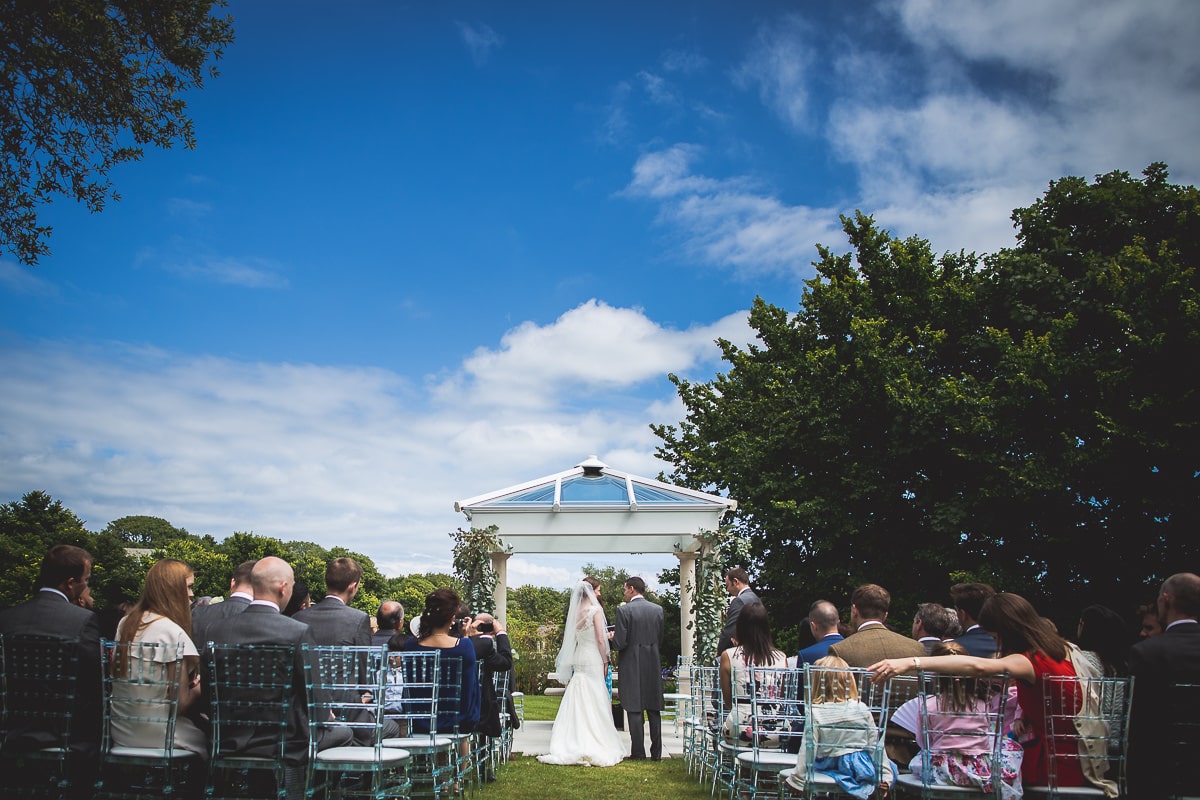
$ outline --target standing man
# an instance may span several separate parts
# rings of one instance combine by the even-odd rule
[[[511,644],[502,623],[489,613],[481,612],[473,617],[466,630],[474,645],[477,661],[480,666],[480,720],[475,731],[488,738],[497,738],[503,735],[504,727],[501,722],[501,707],[506,711],[510,728],[519,725],[511,697],[511,679],[513,664]],[[510,687],[503,697],[496,695],[495,676],[502,673],[508,674],[510,678]],[[485,771],[484,779],[489,782],[496,780],[494,771],[489,763]]]
[[[732,598],[727,609],[725,622],[718,641],[717,652],[718,661],[721,653],[733,646],[733,640],[738,616],[742,608],[748,604],[761,602],[759,598],[750,587],[748,575],[742,567],[734,567],[727,571],[724,578],[727,591]]]
[[[1128,768],[1130,796],[1149,800],[1194,794],[1194,772],[1188,769],[1193,760],[1195,742],[1184,744],[1183,724],[1194,736],[1196,716],[1200,708],[1200,647],[1200,577],[1193,573],[1178,573],[1168,578],[1162,585],[1157,602],[1159,617],[1164,629],[1162,634],[1144,639],[1132,648],[1129,659],[1130,673],[1135,679],[1129,731]],[[1186,690],[1174,688],[1180,684],[1192,685]]]
[[[230,579],[230,591],[228,597],[223,601],[193,608],[192,613],[192,640],[201,652],[205,651],[210,628],[215,622],[244,611],[253,599],[253,588],[251,582],[251,573],[257,561],[249,560],[243,562],[236,567]]]
[[[643,579],[637,576],[626,579],[623,592],[626,602],[617,609],[615,630],[611,635],[613,649],[619,650],[619,693],[621,704],[627,713],[631,745],[631,760],[642,760],[646,759],[643,710],[649,720],[652,760],[659,761],[662,755],[661,711],[664,705],[660,651],[663,638],[664,618],[662,608],[644,598],[645,584]]]
[[[386,646],[393,635],[403,628],[405,613],[403,605],[397,601],[391,600],[384,600],[380,605],[376,615],[377,629],[371,636],[371,646]]]
[[[316,644],[324,646],[370,646],[372,637],[369,616],[363,611],[348,606],[358,593],[362,574],[362,567],[353,558],[343,557],[330,561],[325,572],[326,594],[324,598],[308,608],[296,612],[292,618],[311,627]]]

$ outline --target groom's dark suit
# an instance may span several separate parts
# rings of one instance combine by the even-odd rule
[[[663,639],[664,619],[662,608],[638,595],[617,609],[612,647],[619,651],[619,696],[622,708],[627,712],[631,745],[631,758],[645,758],[643,710],[649,720],[652,759],[659,760],[662,754],[661,713],[663,706],[663,696],[660,648]]]

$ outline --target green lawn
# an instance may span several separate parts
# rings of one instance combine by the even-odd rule
[[[555,719],[561,700],[561,696],[525,695],[525,719],[532,720],[546,720],[551,721]]]
[[[495,782],[486,784],[480,796],[488,800],[626,800],[636,797],[676,800],[710,800],[710,790],[707,784],[702,785],[686,773],[682,758],[673,758],[659,762],[645,761],[626,761],[614,767],[600,768],[549,765],[543,764],[531,756],[521,756],[502,767]]]

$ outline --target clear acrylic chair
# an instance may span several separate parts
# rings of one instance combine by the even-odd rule
[[[388,652],[388,697],[385,714],[398,723],[403,736],[383,740],[384,747],[404,749],[412,756],[412,762],[409,769],[413,796],[439,798],[450,792],[456,779],[455,740],[438,732],[437,721],[442,709],[441,653],[436,650]]]
[[[91,784],[94,760],[88,765],[86,752],[80,750],[80,733],[76,724],[76,706],[79,700],[80,640],[76,638],[65,639],[31,634],[1,634],[0,639],[0,659],[4,665],[3,698],[3,724],[7,735],[0,756],[4,771],[5,797],[59,797],[79,790],[81,781]],[[14,744],[26,731],[29,735],[28,746]]]
[[[803,671],[791,668],[750,667],[751,697],[749,724],[751,747],[750,752],[741,752],[737,754],[735,785],[737,796],[753,798],[766,791],[777,794],[778,773],[796,765],[796,757],[789,746],[794,740],[799,743],[803,732],[804,716],[804,699],[802,695]]]
[[[377,646],[318,646],[312,648],[313,660],[312,700],[309,712],[308,786],[323,797],[385,799],[407,797],[411,787],[406,769],[411,755],[404,749],[384,746],[383,731],[387,678],[384,649]],[[340,733],[350,744],[318,749],[323,738],[333,738]]]
[[[884,746],[890,699],[890,681],[875,685],[868,670],[859,668],[818,667],[812,664],[804,664],[804,734],[796,767],[780,772],[778,784],[781,798],[799,792],[804,798],[853,796],[834,774],[854,774],[854,782],[860,789],[874,792],[885,779],[885,759]]]
[[[263,798],[281,800],[303,796],[307,792],[305,768],[308,746],[308,730],[295,726],[306,710],[311,687],[308,646],[235,644],[214,644],[207,652],[204,680],[209,697],[211,732],[209,774],[206,789],[206,798]]]
[[[913,772],[897,775],[896,786],[901,793],[926,798],[991,797],[997,800],[1021,797],[1019,762],[1015,762],[1016,774],[1004,782],[1006,734],[1010,726],[1016,698],[1010,698],[1010,683],[1007,675],[994,678],[974,678],[945,676],[924,672],[917,697],[919,758],[913,761]],[[949,765],[969,759],[970,770],[951,770]],[[948,782],[953,774],[957,784],[939,783],[939,777]],[[1020,745],[1013,745],[1019,751]]]
[[[1200,739],[1200,684],[1177,682],[1168,686],[1166,695],[1169,709],[1162,752],[1162,762],[1172,800],[1200,800],[1200,787],[1195,779],[1194,769],[1196,746]]]
[[[101,647],[104,698],[100,774],[96,789],[96,797],[116,798],[170,797],[180,795],[196,796],[203,785],[203,760],[198,753],[174,746],[182,681],[191,679],[185,667],[183,642],[173,645],[155,643],[102,640]],[[124,731],[136,737],[136,742],[117,743]]]
[[[1128,744],[1129,716],[1133,693],[1133,678],[1047,676],[1042,678],[1048,780],[1046,786],[1025,786],[1025,795],[1032,797],[1111,797],[1126,794],[1126,764]],[[1078,771],[1067,764],[1078,767],[1089,780],[1084,787],[1060,785],[1060,773]]]
[[[692,709],[688,721],[691,731],[690,735],[693,766],[699,783],[710,782],[711,793],[715,795],[721,758],[721,728],[725,715],[719,680],[719,668],[715,666],[697,666],[692,669],[693,695]]]

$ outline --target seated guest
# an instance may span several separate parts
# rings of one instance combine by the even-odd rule
[[[913,638],[925,646],[928,655],[935,645],[958,636],[961,632],[956,613],[936,603],[923,603],[918,606],[918,610],[913,620],[912,631]]]
[[[377,629],[372,635],[371,642],[372,646],[386,646],[391,638],[398,632],[403,629],[405,614],[403,604],[393,600],[384,600],[380,605],[376,615]]]
[[[1077,629],[1077,643],[1083,654],[1091,663],[1096,675],[1104,677],[1122,677],[1128,675],[1128,655],[1133,642],[1126,621],[1114,611],[1101,605],[1092,605],[1082,610]]]
[[[858,685],[844,660],[835,656],[827,656],[814,663],[815,667],[830,668],[816,674],[811,692],[813,704],[805,709],[809,714],[803,734],[803,741],[797,755],[797,765],[786,781],[791,787],[801,792],[805,792],[809,741],[813,744],[814,753],[813,770],[832,777],[843,793],[865,800],[877,790],[873,751],[878,741],[878,727],[870,708],[859,699]],[[885,791],[893,779],[893,771],[888,760],[884,758],[878,788]]]
[[[857,632],[844,640],[829,647],[829,654],[841,658],[851,667],[865,667],[883,658],[896,658],[926,655],[924,646],[910,638],[889,630],[884,624],[890,608],[890,594],[883,587],[873,584],[867,584],[857,587],[851,598],[851,625]]]
[[[300,767],[306,762],[308,745],[308,694],[306,686],[306,662],[301,648],[303,644],[316,645],[309,625],[281,615],[280,610],[290,599],[294,582],[294,571],[284,560],[269,555],[255,563],[251,575],[254,600],[242,612],[213,622],[209,634],[210,640],[217,644],[243,644],[288,645],[293,648],[295,667],[292,686],[288,694],[290,720],[285,760],[289,767]],[[250,756],[273,757],[272,740],[264,738],[261,729],[249,727],[244,735],[231,725],[235,729],[227,737],[235,746],[235,752]],[[353,740],[348,728],[330,727],[323,730],[317,749],[349,745]]]
[[[987,658],[996,654],[998,648],[996,641],[987,630],[980,626],[978,619],[984,603],[996,593],[991,586],[981,583],[959,583],[951,586],[950,593],[963,633],[953,639],[965,647],[971,656]]]
[[[1128,762],[1129,796],[1150,800],[1195,794],[1195,776],[1189,768],[1195,752],[1195,742],[1185,742],[1177,727],[1185,723],[1195,723],[1200,707],[1195,688],[1200,682],[1200,578],[1193,573],[1179,573],[1167,578],[1159,592],[1158,609],[1165,628],[1162,634],[1144,639],[1132,648],[1129,658],[1130,673],[1135,679],[1129,731]],[[1185,684],[1194,687],[1188,691],[1175,688]]]
[[[280,612],[287,617],[294,617],[299,612],[304,611],[312,607],[312,603],[309,585],[302,579],[297,579],[293,588],[293,593],[286,606]]]
[[[189,635],[191,623],[190,598],[195,575],[189,565],[174,559],[162,559],[153,564],[147,574],[141,597],[118,626],[116,643],[144,643],[174,650],[179,644],[183,644],[183,661],[178,698],[178,715],[174,731],[174,747],[208,757],[208,738],[189,715],[200,696],[199,654]],[[143,719],[143,706],[132,699],[165,699],[165,686],[138,686],[117,681],[113,688],[111,733],[113,744],[118,746],[152,748],[162,747],[165,734],[164,724]],[[131,674],[131,665],[123,662],[118,651],[113,664],[114,679]],[[157,654],[155,660],[162,664],[156,680],[165,680],[168,662]],[[158,697],[146,694],[146,688],[157,691]],[[133,674],[144,674],[138,669]]]
[[[480,690],[475,646],[470,639],[458,637],[451,634],[451,628],[460,623],[458,612],[461,601],[453,590],[445,588],[430,593],[426,599],[424,613],[419,617],[418,635],[407,640],[404,649],[411,651],[437,650],[441,652],[440,667],[444,682],[448,681],[449,665],[453,659],[461,660],[461,674],[459,680],[459,701],[456,708],[439,698],[439,709],[437,721],[438,732],[470,732],[474,730],[480,718]],[[424,733],[422,726],[418,724],[417,729]]]
[[[751,603],[744,606],[738,616],[734,637],[737,644],[720,654],[719,678],[724,706],[729,712],[722,726],[722,732],[727,741],[748,743],[752,740],[748,728],[750,708],[733,704],[733,687],[738,687],[740,696],[747,697],[753,690],[754,679],[752,667],[767,667],[782,668],[787,666],[787,656],[773,645],[767,611],[761,603]]]
[[[230,593],[224,601],[192,608],[190,637],[200,651],[204,651],[208,640],[208,628],[213,622],[244,611],[253,599],[253,590],[251,582],[251,574],[256,561],[249,560],[237,565],[230,579]]]
[[[1162,629],[1158,615],[1157,605],[1154,602],[1149,604],[1141,605],[1137,608],[1137,618],[1139,621],[1139,639],[1144,639],[1156,636],[1162,633]]]
[[[808,623],[815,640],[813,644],[803,648],[798,652],[797,666],[801,667],[806,663],[813,663],[828,654],[830,646],[842,641],[844,637],[839,631],[839,616],[837,608],[830,602],[825,600],[816,600],[809,609]]]
[[[20,605],[0,611],[0,634],[37,635],[65,639],[78,639],[78,671],[75,679],[77,708],[71,728],[71,749],[91,767],[99,749],[101,714],[100,634],[96,614],[75,604],[88,586],[94,560],[88,551],[72,545],[55,545],[44,556],[36,584],[39,588],[31,599]],[[61,733],[49,723],[45,726],[32,725],[8,731],[4,744],[5,753],[36,749],[61,744]]]

